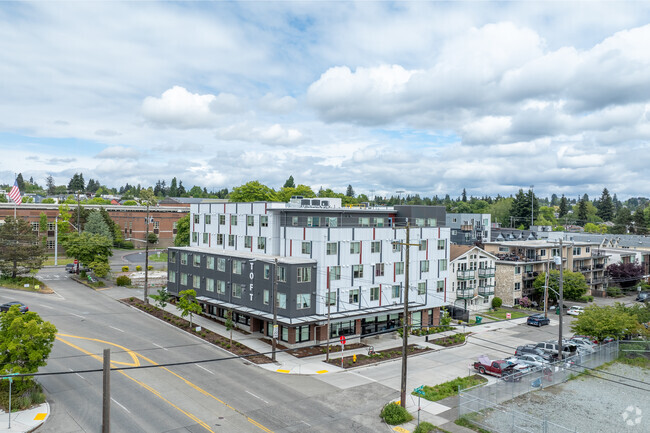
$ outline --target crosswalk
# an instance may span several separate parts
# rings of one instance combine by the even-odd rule
[[[66,280],[70,277],[66,274],[39,274],[38,278],[43,281],[55,281]]]

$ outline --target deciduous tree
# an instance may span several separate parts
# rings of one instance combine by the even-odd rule
[[[643,266],[637,263],[613,263],[606,268],[612,283],[613,282],[618,284],[622,287],[628,287],[636,285],[644,274],[644,270]]]
[[[277,201],[276,193],[273,189],[257,181],[252,181],[235,188],[231,191],[229,199],[232,202],[243,202],[266,201]]]
[[[93,261],[108,262],[108,257],[112,256],[112,242],[108,237],[97,234],[92,234],[88,232],[84,232],[80,235],[76,232],[72,232],[66,236],[62,243],[67,255],[76,259],[85,264],[90,265]]]
[[[566,299],[571,299],[576,300],[585,294],[588,288],[584,275],[578,272],[565,271],[563,273],[563,297]],[[549,299],[557,300],[558,297],[556,293],[559,293],[559,270],[551,270],[549,276],[549,281],[548,283],[551,290],[548,291]],[[533,286],[541,297],[543,297],[545,280],[545,273],[541,272],[533,282]]]
[[[177,222],[177,231],[174,240],[174,246],[189,246],[190,240],[190,215],[188,214],[180,218]]]
[[[18,275],[26,274],[35,269],[40,269],[45,258],[46,253],[45,249],[29,223],[22,219],[15,219],[9,215],[0,227],[0,271],[4,274],[16,279]]]
[[[193,314],[200,314],[202,311],[200,304],[196,300],[196,294],[195,290],[184,290],[179,293],[180,297],[176,304],[176,308],[181,312],[181,317],[186,317],[189,315],[190,324],[190,328],[192,328],[192,322]]]
[[[604,306],[602,307],[593,305],[586,308],[572,323],[571,328],[574,333],[578,334],[591,336],[601,341],[607,337],[612,337],[618,339],[622,338],[623,336],[636,333],[639,325],[634,316],[627,312],[619,309],[613,306]]]

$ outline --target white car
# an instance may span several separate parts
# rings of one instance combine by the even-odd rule
[[[570,307],[566,314],[570,315],[574,315],[576,316],[584,312],[584,307],[580,306],[573,306],[571,307]]]
[[[527,355],[522,355],[518,357],[518,359],[520,363],[524,363],[533,367],[542,367],[548,365],[549,363],[545,360],[541,356],[532,354],[525,354]]]

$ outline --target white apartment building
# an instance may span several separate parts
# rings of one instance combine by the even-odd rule
[[[497,257],[476,246],[452,245],[450,249],[450,276],[449,280],[450,286],[449,296],[454,306],[470,311],[486,311],[490,308],[495,291],[495,274]]]
[[[410,225],[410,246],[409,305],[412,326],[438,325],[440,307],[448,304],[447,290],[450,230],[445,227],[445,208],[426,206],[362,207],[342,207],[340,199],[311,199],[295,198],[289,203],[267,202],[241,203],[203,203],[191,205],[191,246],[183,248],[170,248],[169,279],[168,290],[173,294],[193,287],[207,314],[222,318],[230,308],[239,323],[250,327],[250,331],[270,335],[272,311],[273,267],[278,277],[276,308],[280,328],[279,339],[289,345],[327,340],[328,302],[331,324],[330,339],[340,336],[361,337],[397,327],[404,307],[405,257],[406,223]]]

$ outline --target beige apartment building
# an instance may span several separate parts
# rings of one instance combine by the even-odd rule
[[[484,249],[497,257],[495,276],[495,296],[502,299],[505,306],[517,305],[522,297],[536,298],[533,282],[539,275],[549,269],[560,269],[553,261],[553,257],[560,255],[559,243],[555,243],[544,240],[528,240],[524,241],[510,241],[490,242],[484,243]],[[590,294],[601,295],[606,287],[605,269],[607,264],[607,254],[602,250],[598,248],[598,244],[589,242],[572,242],[563,244],[562,248],[563,266],[565,270],[582,273],[589,287]]]

